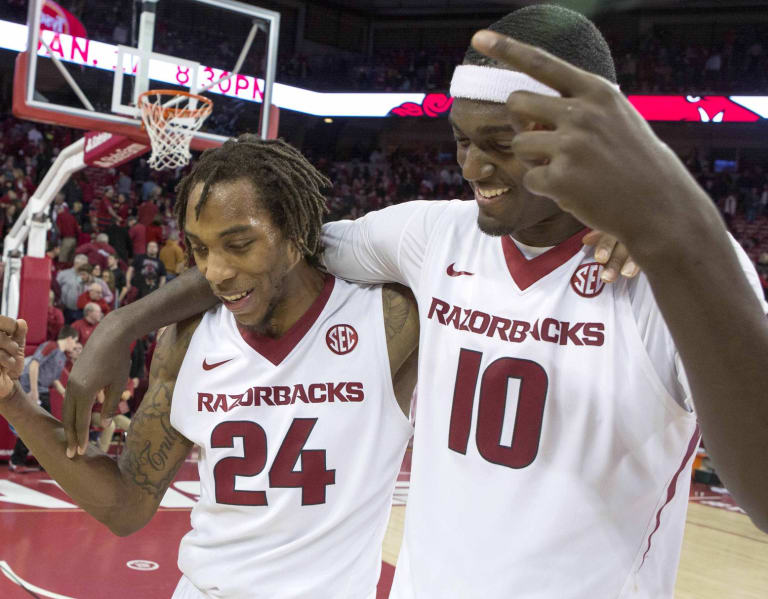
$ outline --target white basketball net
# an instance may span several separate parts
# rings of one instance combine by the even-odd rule
[[[148,164],[154,170],[173,169],[187,164],[191,158],[190,149],[191,140],[212,111],[212,102],[203,96],[162,90],[150,90],[140,95],[138,100],[143,122],[150,139],[152,151]]]

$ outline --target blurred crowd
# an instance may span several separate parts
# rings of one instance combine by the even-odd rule
[[[760,94],[768,92],[768,35],[765,28],[742,26],[731,30],[711,44],[687,41],[685,36],[664,32],[652,32],[639,37],[608,37],[615,59],[618,81],[626,94],[726,94]],[[279,59],[279,82],[321,90],[373,91],[448,91],[454,67],[463,59],[463,50],[458,51],[454,48],[436,48],[428,50],[402,49],[374,53],[371,57],[351,58],[347,56],[300,54]]]
[[[618,79],[624,93],[652,94],[657,93],[689,94],[695,91],[696,95],[717,94],[762,94],[768,92],[768,35],[765,28],[751,25],[735,25],[722,35],[715,36],[710,43],[701,43],[675,29],[665,30],[655,30],[639,37],[609,37],[608,41],[614,54]]]
[[[693,20],[667,25],[663,19],[648,18],[648,25],[643,33],[629,33],[606,24],[602,29],[613,51],[620,83],[625,93],[744,94],[768,92],[768,29],[753,22],[748,13],[741,23],[725,26],[704,16],[700,24]],[[447,91],[454,66],[462,61],[464,48],[453,43],[429,47],[414,47],[411,30],[379,28],[375,35],[384,36],[387,49],[380,48],[374,37],[371,53],[335,52],[329,47],[329,53],[300,52],[280,55],[278,61],[278,82],[329,91]],[[209,27],[207,23],[192,23],[196,41],[194,49],[184,48],[185,41],[159,18],[155,51],[189,57],[193,55],[203,64],[224,68],[235,63],[244,39],[243,27]],[[81,18],[91,38],[112,43],[131,44],[130,14],[123,14],[120,4],[100,1],[87,3],[83,0],[71,0],[64,5]],[[263,74],[263,39],[258,39],[245,64],[244,72]],[[22,22],[26,20],[26,0],[7,0],[4,17]]]

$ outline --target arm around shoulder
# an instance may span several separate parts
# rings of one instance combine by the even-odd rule
[[[192,268],[170,282],[139,300],[109,313],[94,331],[72,371],[67,388],[66,407],[64,414],[64,423],[70,438],[70,451],[78,446],[82,447],[87,440],[87,420],[96,393],[102,389],[110,388],[104,408],[111,410],[116,406],[128,372],[130,346],[134,340],[162,327],[199,314],[214,305],[217,301],[208,284],[196,268]]]
[[[428,243],[436,228],[440,216],[449,202],[412,201],[374,211],[355,221],[348,220],[329,223],[323,227],[324,265],[334,275],[350,280],[368,283],[379,283],[396,282],[413,287],[418,280]]]

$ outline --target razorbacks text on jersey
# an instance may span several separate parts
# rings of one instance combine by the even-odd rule
[[[181,541],[178,564],[184,574],[174,598],[218,597],[232,599],[367,599],[375,594],[381,563],[381,546],[388,519],[395,480],[412,428],[396,402],[391,378],[382,311],[381,288],[351,284],[327,276],[323,291],[305,315],[280,339],[271,339],[240,330],[232,314],[221,306],[205,314],[191,340],[173,394],[171,420],[173,427],[200,447],[201,496],[191,515],[192,529]]]
[[[478,230],[476,202],[410,202],[379,211],[352,222],[331,223],[324,228],[325,264],[335,275],[368,282],[398,281],[411,287],[419,303],[420,333],[418,401],[411,479],[404,534],[391,599],[463,599],[554,598],[561,599],[672,598],[686,514],[691,462],[700,437],[679,358],[644,275],[605,286],[599,277],[602,268],[580,242],[586,230],[536,256],[528,256],[511,237],[491,237]],[[746,255],[738,248],[744,268],[760,296],[760,284]]]

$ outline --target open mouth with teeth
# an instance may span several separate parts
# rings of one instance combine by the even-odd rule
[[[229,295],[219,295],[219,297],[228,308],[232,310],[236,310],[244,305],[251,296],[254,289],[250,289],[241,293]]]
[[[484,198],[489,199],[499,196],[509,191],[510,188],[484,189],[477,187],[475,190],[478,194]]]

